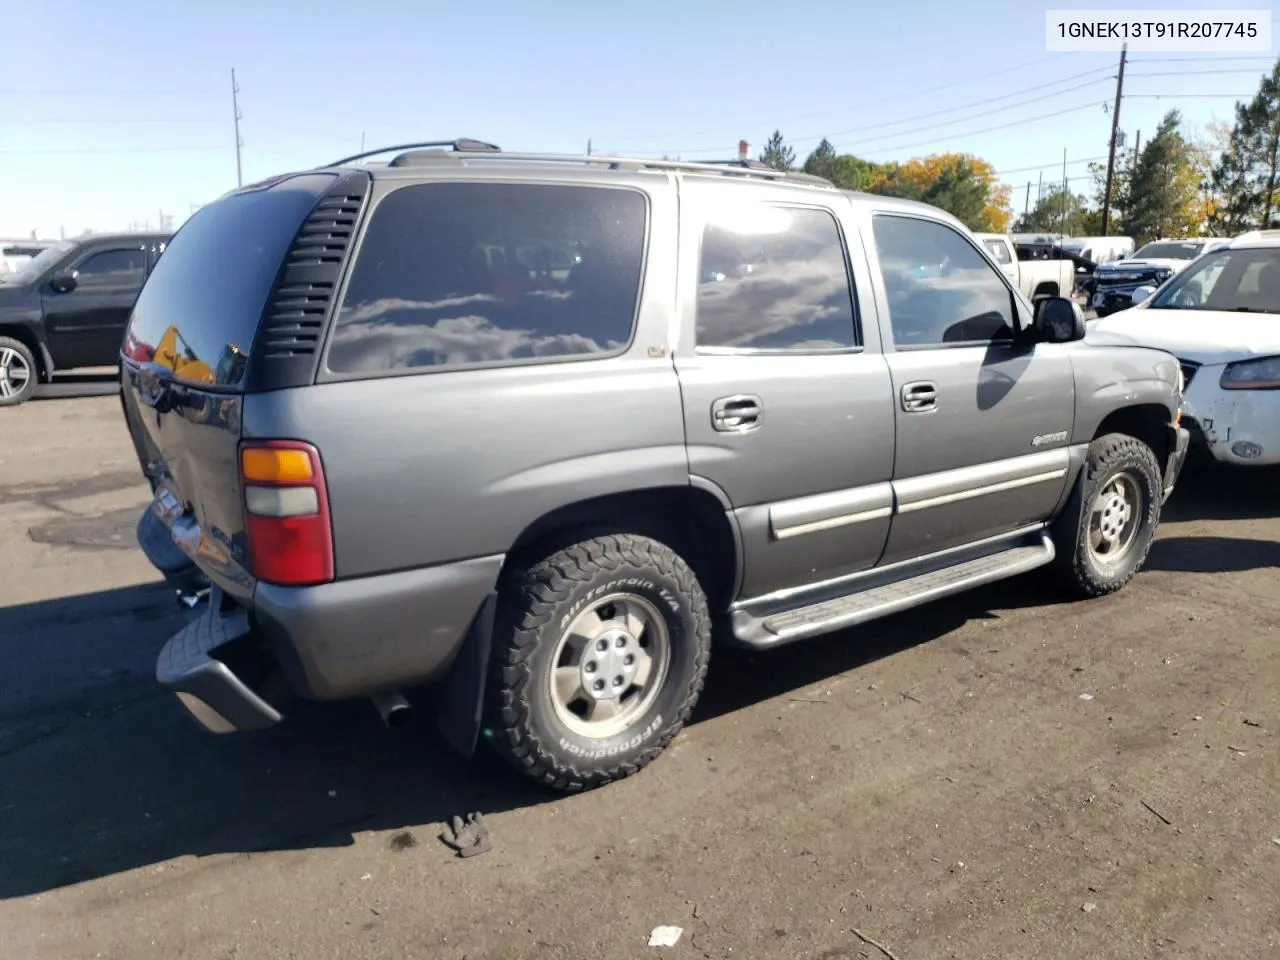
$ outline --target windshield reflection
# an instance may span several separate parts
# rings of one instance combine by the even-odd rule
[[[1280,314],[1280,248],[1245,248],[1224,251],[1208,256],[1177,277],[1149,303],[1152,309],[1204,310]]]

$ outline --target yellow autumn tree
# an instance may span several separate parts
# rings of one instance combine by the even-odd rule
[[[1006,232],[1011,219],[1010,188],[998,180],[991,164],[976,156],[960,153],[946,153],[912,159],[900,164],[895,163],[880,165],[873,171],[868,189],[873,192],[921,201],[943,209],[955,216],[976,232]]]

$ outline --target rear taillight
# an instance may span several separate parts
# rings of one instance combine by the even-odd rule
[[[331,582],[334,578],[332,535],[326,485],[320,455],[314,446],[297,440],[243,441],[240,450],[240,469],[251,570],[256,578],[273,584],[299,586]]]

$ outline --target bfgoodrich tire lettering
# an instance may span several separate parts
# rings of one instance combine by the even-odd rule
[[[1113,433],[1097,438],[1089,445],[1083,476],[1053,530],[1058,566],[1065,587],[1075,596],[1090,598],[1116,592],[1129,582],[1144,564],[1160,519],[1162,482],[1159,463],[1150,447],[1132,436]],[[1111,537],[1117,552],[1111,557],[1097,545],[1107,539],[1103,531]],[[1115,506],[1125,500],[1128,506]]]
[[[487,708],[492,745],[519,770],[548,786],[564,791],[591,789],[638,772],[664,750],[686,721],[702,689],[709,657],[711,629],[706,599],[692,570],[678,554],[658,541],[631,533],[595,537],[562,549],[505,577],[500,590]],[[634,649],[640,657],[652,655],[648,676],[653,688],[637,685],[633,715],[617,714],[623,727],[600,736],[588,735],[589,721],[576,722],[557,695],[556,674],[564,649],[565,632],[593,617],[612,625],[614,609],[628,609],[643,615],[644,629],[635,632],[649,643],[649,655],[626,643],[625,630],[599,634],[606,649],[601,658],[617,653],[613,667],[601,666],[599,683],[622,666],[622,655]],[[657,655],[660,635],[665,646],[665,660]]]

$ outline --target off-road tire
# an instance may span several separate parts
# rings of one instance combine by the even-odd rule
[[[511,764],[543,785],[562,792],[586,791],[637,773],[661,754],[689,718],[703,687],[711,646],[711,622],[706,598],[694,572],[678,553],[657,540],[635,534],[621,533],[593,537],[560,549],[505,575],[499,589],[486,707],[488,742]],[[623,731],[607,739],[584,738],[560,721],[550,695],[551,662],[561,633],[590,597],[605,596],[616,588],[647,600],[666,621],[671,657],[665,678],[652,704]]]
[[[39,378],[39,368],[36,360],[30,348],[22,342],[12,338],[0,336],[0,354],[7,350],[13,350],[23,361],[28,372],[28,376],[25,385],[18,391],[8,396],[0,394],[0,407],[18,405],[32,398],[35,394]]]
[[[1149,445],[1127,434],[1111,433],[1094,439],[1089,446],[1081,476],[1061,515],[1056,520],[1051,530],[1056,550],[1055,566],[1060,585],[1072,596],[1078,598],[1096,598],[1118,591],[1132,579],[1145,563],[1159,523],[1161,510],[1162,480],[1159,462]],[[1096,496],[1118,474],[1126,471],[1136,483],[1140,497],[1139,524],[1133,543],[1113,566],[1100,563],[1089,548],[1089,529],[1091,506]]]

